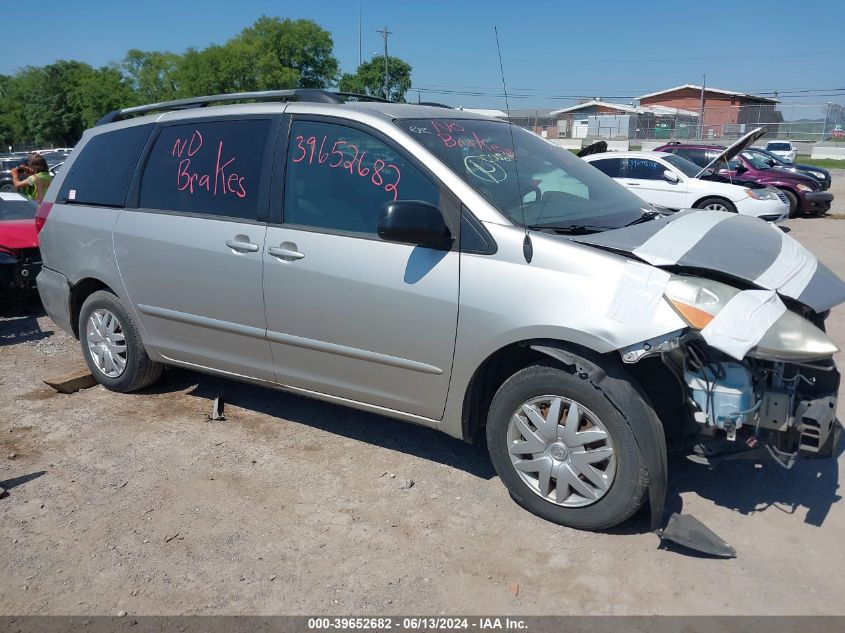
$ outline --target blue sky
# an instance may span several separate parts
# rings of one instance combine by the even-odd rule
[[[375,30],[386,25],[393,33],[389,40],[390,52],[412,63],[414,87],[408,100],[422,99],[476,107],[504,107],[493,26],[498,27],[511,107],[566,107],[577,97],[599,96],[623,103],[638,95],[684,83],[699,83],[704,72],[709,86],[751,92],[781,91],[784,104],[836,102],[845,104],[845,91],[836,97],[830,89],[845,88],[845,2],[800,0],[672,2],[509,0],[434,0],[424,1],[344,0],[209,0],[203,1],[41,0],[34,14],[3,34],[2,74],[27,65],[43,65],[59,59],[78,59],[97,66],[119,61],[128,48],[177,51],[226,41],[261,15],[312,19],[331,32],[342,71],[354,71],[359,59],[358,20],[361,6],[364,59],[382,51],[382,38]],[[792,97],[786,91],[821,89],[828,91]],[[443,91],[475,92],[483,95],[460,95]],[[38,26],[31,38],[29,24]]]

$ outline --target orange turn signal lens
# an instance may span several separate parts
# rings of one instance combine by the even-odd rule
[[[714,315],[695,307],[679,301],[670,299],[670,303],[683,319],[693,328],[700,330],[707,326],[714,318]]]

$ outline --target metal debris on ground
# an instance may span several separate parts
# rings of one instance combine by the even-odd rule
[[[222,394],[220,394],[215,397],[213,402],[212,413],[208,419],[211,421],[225,421],[226,419],[223,411],[224,407],[224,400]]]
[[[663,545],[666,540],[697,552],[720,558],[736,558],[736,550],[693,516],[673,513],[670,518],[665,528],[657,532]]]

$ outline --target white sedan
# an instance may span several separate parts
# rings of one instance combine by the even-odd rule
[[[767,142],[764,149],[777,155],[784,159],[788,163],[793,163],[797,156],[797,149],[790,141],[776,140]]]
[[[789,213],[789,201],[776,189],[748,184],[735,184],[702,178],[702,168],[682,157],[665,152],[609,152],[590,155],[582,158],[649,203],[672,209],[695,208],[734,212],[758,217],[768,221],[779,221],[787,218]]]

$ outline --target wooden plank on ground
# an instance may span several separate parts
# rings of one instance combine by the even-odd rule
[[[88,369],[84,368],[63,374],[43,381],[45,383],[56,390],[61,393],[68,394],[95,386],[97,383],[94,377]]]

